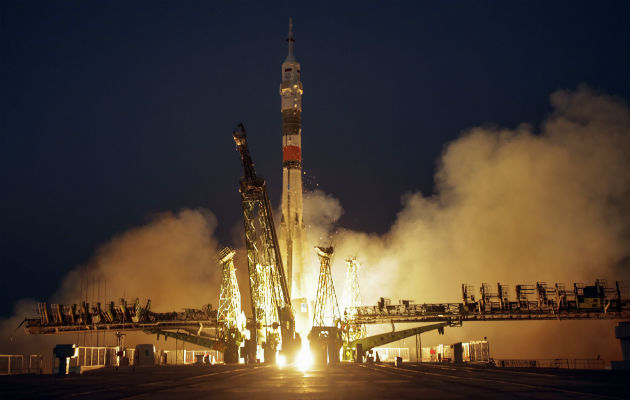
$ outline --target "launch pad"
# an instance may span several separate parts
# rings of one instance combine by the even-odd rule
[[[345,363],[332,367],[314,369],[305,373],[293,368],[255,365],[198,367],[190,366],[148,368],[124,371],[102,370],[71,377],[41,376],[14,376],[0,377],[0,389],[3,399],[37,398],[43,395],[50,398],[133,399],[188,399],[211,398],[234,399],[366,399],[417,399],[512,398],[547,399],[627,399],[630,395],[630,385],[627,381],[627,374],[622,371],[597,371],[509,369],[491,368],[479,366],[444,366],[409,363],[397,368],[390,364],[364,366]]]

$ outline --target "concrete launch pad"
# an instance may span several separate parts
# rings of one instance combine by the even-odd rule
[[[96,371],[79,376],[0,376],[0,391],[3,399],[58,398],[120,399],[124,398],[147,399],[262,399],[269,400],[300,399],[452,399],[481,398],[576,399],[627,399],[630,395],[630,383],[627,378],[627,372],[620,371],[548,370],[518,370],[473,366],[433,365],[408,363],[400,369],[388,364],[366,366],[353,364],[345,364],[302,372],[292,367],[236,365],[147,367],[115,372],[111,369]]]

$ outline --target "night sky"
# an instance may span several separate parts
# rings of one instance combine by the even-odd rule
[[[233,244],[242,216],[237,182],[243,170],[230,133],[239,121],[245,124],[258,173],[267,179],[274,208],[279,205],[281,186],[281,124],[279,86],[289,16],[294,17],[297,59],[301,62],[304,88],[302,123],[306,190],[318,187],[339,198],[345,211],[339,225],[367,232],[386,233],[400,208],[401,195],[412,190],[431,194],[436,164],[444,145],[469,128],[489,122],[512,128],[522,122],[537,124],[551,111],[548,96],[556,89],[574,89],[581,83],[628,100],[629,9],[627,1],[471,1],[322,3],[312,7],[298,7],[290,3],[270,4],[196,1],[3,1],[0,6],[1,154],[0,316],[10,315],[14,301],[26,297],[44,299],[53,294],[68,271],[88,261],[96,248],[114,235],[141,224],[155,212],[203,207],[213,211],[220,221],[216,234],[223,244]]]

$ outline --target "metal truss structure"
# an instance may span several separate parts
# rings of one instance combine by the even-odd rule
[[[233,137],[241,157],[244,173],[240,181],[240,189],[244,218],[250,290],[252,301],[252,312],[253,324],[256,328],[251,330],[253,341],[264,348],[266,361],[271,361],[269,357],[275,357],[276,347],[286,341],[282,348],[291,347],[295,337],[295,322],[286,277],[281,258],[269,200],[264,179],[256,176],[254,164],[248,150],[245,128],[241,123],[233,133]]]
[[[412,336],[435,330],[437,330],[439,334],[444,334],[444,328],[450,326],[447,322],[440,323],[407,329],[406,330],[387,332],[367,337],[357,339],[350,343],[348,346],[351,351],[350,356],[346,359],[356,359],[357,351],[357,347],[359,353],[367,351],[377,346],[380,346]]]
[[[360,292],[358,277],[358,270],[360,265],[356,257],[352,257],[345,260],[348,265],[348,268],[346,272],[346,277],[344,291],[344,302],[346,313],[344,316],[344,320],[354,320],[356,316],[355,315],[356,307],[360,306],[362,302]],[[345,329],[347,333],[347,341],[350,342],[363,338],[367,336],[367,329],[365,325],[348,324]]]
[[[154,329],[145,329],[144,332],[148,334],[156,334],[158,341],[161,335],[165,338],[172,338],[201,346],[210,349],[224,352],[230,344],[223,340],[203,335],[192,333],[186,330],[182,331],[178,330],[174,332],[172,331],[161,329]]]
[[[234,259],[235,251],[228,247],[225,247],[218,256],[222,271],[222,277],[218,310],[218,323],[223,325],[224,329],[229,330],[237,327],[237,323],[241,312],[241,296],[235,272]]]
[[[314,309],[313,323],[312,327],[334,326],[341,318],[341,316],[335,291],[330,268],[330,259],[333,253],[333,247],[316,247],[317,253],[320,260],[320,272],[318,282],[317,292]]]
[[[189,331],[199,331],[217,326],[217,311],[212,309],[212,305],[207,305],[203,310],[187,309],[183,312],[177,312],[157,313],[150,310],[150,299],[143,307],[137,299],[131,303],[122,298],[119,303],[110,302],[104,309],[100,302],[93,306],[86,302],[71,305],[39,303],[37,308],[38,318],[27,318],[23,322],[26,331],[31,334],[54,334],[80,332],[134,330],[138,331],[172,329],[181,329]]]
[[[447,322],[454,324],[466,321],[490,321],[592,319],[630,320],[630,301],[620,282],[616,282],[615,287],[609,287],[605,280],[600,279],[590,286],[577,283],[573,285],[573,291],[566,290],[564,284],[556,284],[552,287],[543,282],[539,282],[535,285],[516,285],[516,300],[511,300],[506,286],[499,284],[495,293],[491,293],[489,285],[483,283],[480,290],[481,298],[475,301],[473,285],[462,284],[463,303],[449,303],[417,304],[410,300],[400,300],[398,305],[392,305],[389,299],[382,297],[376,306],[364,306],[347,309],[346,314],[355,316],[348,323],[361,324],[371,324],[405,322]]]

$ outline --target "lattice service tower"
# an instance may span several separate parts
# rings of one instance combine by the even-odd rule
[[[282,81],[280,87],[282,122],[283,148],[283,168],[282,213],[279,235],[281,239],[281,255],[285,265],[290,294],[293,299],[306,297],[303,279],[304,275],[305,226],[303,221],[302,186],[301,129],[301,120],[303,87],[300,78],[300,64],[294,57],[294,40],[292,19],[289,23],[288,44],[288,54],[282,65]]]
[[[222,270],[222,277],[217,319],[219,323],[223,323],[227,329],[236,328],[241,312],[241,298],[237,280],[235,273],[235,268],[233,259],[235,255],[235,251],[226,246],[218,255]]]
[[[313,327],[322,326],[335,326],[341,317],[338,304],[331,273],[330,264],[330,260],[333,253],[333,247],[315,247],[320,260],[320,271],[317,290],[317,294],[314,308]]]
[[[267,193],[265,180],[256,175],[254,164],[247,145],[247,136],[244,125],[240,124],[232,134],[241,157],[244,173],[240,181],[240,189],[244,219],[250,291],[252,308],[250,339],[246,339],[247,359],[251,362],[261,358],[266,362],[275,362],[276,352],[279,345],[284,353],[295,353],[299,342],[295,330],[295,321],[284,267],[280,254],[280,247],[273,219],[271,205]]]
[[[356,316],[357,312],[357,307],[361,307],[362,303],[359,286],[358,275],[358,271],[360,264],[355,256],[345,260],[348,265],[346,276],[344,291],[344,305],[345,307],[344,318],[352,321]],[[348,327],[348,341],[351,342],[355,340],[363,338],[367,336],[367,330],[365,325],[350,324]]]

